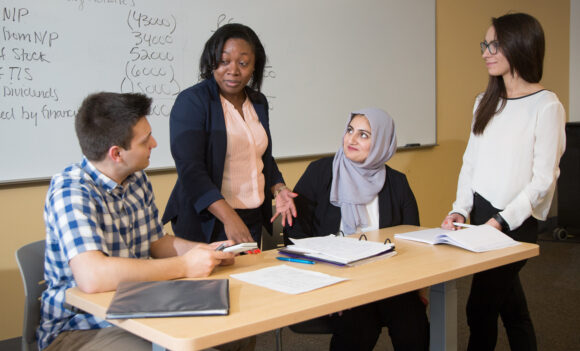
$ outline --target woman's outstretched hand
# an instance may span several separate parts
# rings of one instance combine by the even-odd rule
[[[271,219],[271,223],[281,214],[281,221],[283,227],[287,224],[292,225],[293,218],[297,217],[297,213],[295,205],[293,199],[298,196],[298,194],[290,191],[289,189],[284,186],[278,193],[275,198],[276,212]]]

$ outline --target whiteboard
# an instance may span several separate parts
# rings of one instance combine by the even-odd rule
[[[274,157],[283,158],[333,153],[338,149],[349,112],[366,106],[378,106],[388,111],[395,119],[399,147],[411,144],[431,145],[436,143],[435,58],[435,0],[370,0],[360,1],[336,0],[251,0],[224,0],[202,1],[174,0],[3,0],[0,6],[0,165],[0,182],[13,182],[48,178],[69,164],[80,160],[81,156],[74,130],[74,117],[83,98],[90,93],[101,91],[141,92],[155,98],[150,120],[158,145],[151,157],[151,169],[174,167],[169,148],[169,113],[176,96],[180,91],[198,82],[198,63],[204,43],[216,28],[228,22],[243,23],[253,28],[264,43],[268,59],[262,91],[268,98]]]

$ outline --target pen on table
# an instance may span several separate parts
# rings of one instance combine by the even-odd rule
[[[291,262],[301,263],[308,264],[314,264],[315,262],[313,261],[301,259],[292,258],[284,257],[275,257],[279,260]]]
[[[221,251],[227,246],[223,243],[219,245],[215,250],[216,251]]]
[[[467,228],[476,227],[476,225],[469,224],[457,222],[454,222],[452,223],[454,226]]]

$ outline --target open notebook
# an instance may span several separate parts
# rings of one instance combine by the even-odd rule
[[[474,252],[483,252],[512,246],[520,244],[500,231],[488,225],[481,225],[463,229],[455,230],[455,231],[438,228],[429,229],[410,232],[405,233],[395,234],[395,238],[424,242],[430,244],[447,244],[456,246]]]
[[[214,315],[227,315],[229,311],[229,279],[213,279],[211,280],[183,280],[161,281],[131,282],[121,282],[106,313],[106,318],[112,319],[187,316]]]

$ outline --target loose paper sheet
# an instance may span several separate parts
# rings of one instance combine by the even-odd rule
[[[229,275],[233,278],[252,284],[289,294],[298,294],[324,287],[346,280],[346,278],[335,277],[327,274],[308,270],[300,269],[286,265],[279,265],[249,272]]]

